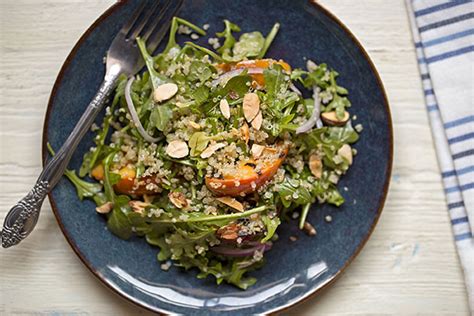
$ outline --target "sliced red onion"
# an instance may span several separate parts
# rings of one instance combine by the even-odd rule
[[[155,138],[149,135],[147,131],[146,131],[141,123],[132,100],[131,95],[131,86],[134,80],[134,77],[131,77],[128,81],[125,88],[125,97],[128,109],[132,119],[136,127],[140,134],[147,142],[154,143],[158,142],[161,138]]]
[[[267,243],[263,244],[259,243],[259,244],[253,247],[249,248],[241,248],[233,247],[217,246],[210,249],[214,252],[214,253],[226,256],[235,257],[241,257],[252,256],[255,252],[256,251],[260,251],[264,252],[270,250],[272,245],[270,244],[272,243]]]
[[[314,106],[312,114],[310,118],[300,126],[296,129],[296,134],[305,133],[309,131],[316,125],[317,128],[321,128],[323,126],[322,122],[320,118],[321,105],[319,95],[318,88],[315,86],[313,89]]]
[[[302,92],[292,83],[290,83],[289,88],[299,96],[302,96]]]
[[[232,78],[239,75],[246,69],[248,74],[263,74],[264,69],[262,68],[256,67],[254,68],[241,68],[232,70],[227,72],[223,74],[218,78],[213,81],[212,82],[212,86],[214,87],[224,82],[226,83],[228,81]]]

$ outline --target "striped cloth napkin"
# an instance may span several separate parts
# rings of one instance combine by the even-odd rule
[[[471,311],[474,312],[474,138],[474,0],[406,0],[423,86],[426,104],[441,172],[453,234],[464,273]]]

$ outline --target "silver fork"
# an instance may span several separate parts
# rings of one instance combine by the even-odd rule
[[[39,176],[32,190],[12,208],[6,216],[1,234],[3,248],[7,248],[17,244],[27,237],[34,228],[37,222],[42,204],[48,192],[52,190],[62,176],[77,146],[91,126],[95,118],[102,108],[107,98],[116,85],[120,75],[124,74],[128,76],[134,75],[145,65],[135,41],[135,37],[140,37],[147,43],[147,47],[150,52],[154,51],[163,38],[169,26],[171,19],[182,5],[183,0],[166,0],[162,5],[156,0],[150,1],[143,1],[132,17],[122,28],[112,42],[106,57],[106,72],[102,84],[71,133],[65,142],[53,158],[48,162]]]

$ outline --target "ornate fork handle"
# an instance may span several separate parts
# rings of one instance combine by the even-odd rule
[[[7,248],[17,244],[29,235],[36,225],[40,212],[42,204],[47,194],[57,183],[61,178],[77,146],[92,124],[95,118],[102,108],[108,96],[114,88],[121,71],[120,65],[112,65],[108,71],[98,91],[69,136],[65,142],[56,154],[45,166],[32,190],[10,210],[5,219],[1,235],[3,248]]]

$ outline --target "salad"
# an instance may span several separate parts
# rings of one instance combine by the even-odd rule
[[[340,205],[345,201],[337,187],[338,181],[351,165],[356,151],[351,146],[359,137],[350,122],[348,91],[336,83],[338,73],[326,65],[307,60],[307,69],[293,69],[287,62],[264,57],[280,28],[276,23],[266,36],[257,31],[235,35],[242,30],[238,26],[224,19],[224,30],[208,40],[211,48],[201,46],[190,40],[181,46],[176,43],[177,34],[189,35],[194,40],[206,34],[207,25],[202,28],[175,16],[172,21],[168,42],[164,50],[152,57],[139,37],[136,41],[146,65],[144,72],[131,78],[121,78],[101,124],[92,126],[95,144],[84,156],[83,163],[78,173],[69,169],[65,174],[75,186],[80,199],[92,199],[97,205],[96,212],[104,215],[109,231],[124,240],[138,235],[157,248],[157,257],[164,271],[173,265],[187,269],[198,268],[198,279],[212,275],[218,284],[224,281],[245,290],[257,281],[246,273],[263,266],[265,254],[278,239],[276,231],[282,221],[298,217],[300,227],[310,235],[316,235],[314,227],[305,219],[313,203]]]

